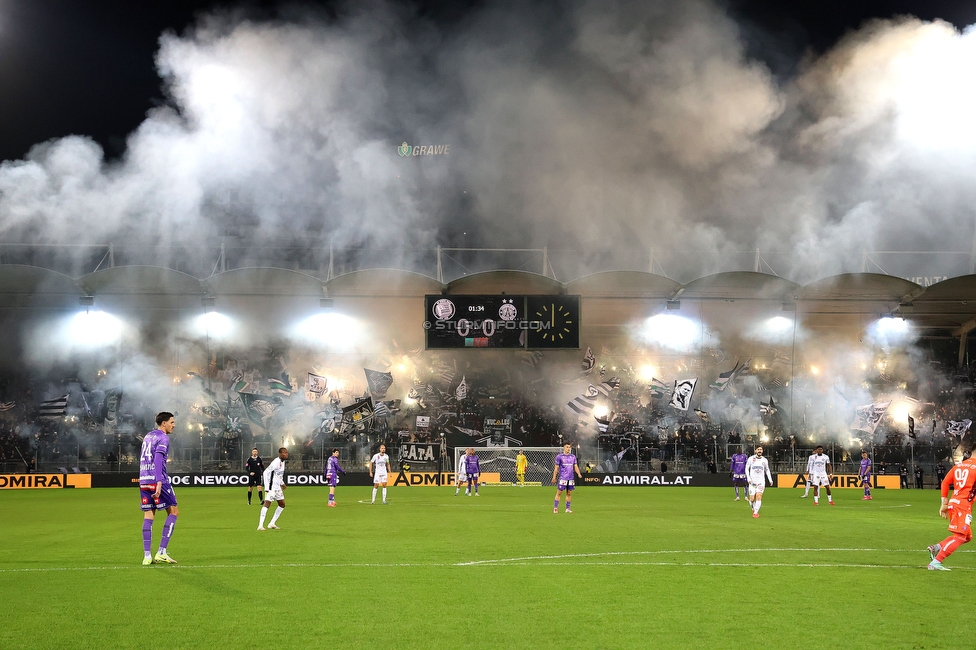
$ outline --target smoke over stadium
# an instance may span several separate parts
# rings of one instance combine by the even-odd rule
[[[860,268],[863,251],[962,251],[957,235],[972,232],[974,191],[969,174],[976,149],[972,90],[962,82],[976,57],[973,32],[906,17],[871,22],[820,56],[808,58],[789,78],[775,78],[762,62],[749,57],[750,44],[733,18],[711,2],[555,3],[516,13],[508,3],[490,3],[457,24],[433,24],[399,5],[376,2],[351,4],[336,18],[295,10],[288,19],[250,20],[238,11],[203,16],[186,33],[161,35],[157,66],[170,99],[129,136],[124,157],[107,162],[99,146],[82,134],[38,144],[24,160],[4,162],[0,176],[0,233],[6,241],[145,244],[137,259],[169,262],[170,247],[233,236],[242,246],[271,242],[398,251],[388,262],[415,269],[423,252],[440,245],[466,245],[564,248],[588,252],[572,276],[609,268],[648,268],[649,249],[701,251],[696,265],[670,260],[669,276],[689,279],[727,268],[742,251],[766,250],[777,273],[802,282]],[[448,155],[401,157],[399,144],[449,146]]]

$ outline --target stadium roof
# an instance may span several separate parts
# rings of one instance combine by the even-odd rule
[[[810,326],[832,326],[884,315],[899,315],[928,330],[943,330],[956,336],[976,322],[976,274],[952,278],[926,288],[902,278],[872,273],[850,273],[824,278],[803,286],[770,274],[745,271],[718,273],[683,284],[662,276],[640,271],[607,271],[584,276],[564,284],[542,274],[510,269],[470,274],[445,284],[424,274],[394,269],[359,270],[324,280],[308,273],[280,268],[239,268],[201,279],[165,267],[139,266],[115,266],[74,278],[45,268],[14,264],[0,264],[0,308],[77,306],[77,297],[84,295],[108,297],[112,303],[169,296],[174,304],[205,295],[232,296],[371,298],[412,298],[430,294],[577,294],[589,299],[587,322],[613,321],[651,306],[663,307],[665,300],[713,300],[720,301],[753,300],[783,303],[784,310],[794,308]],[[615,304],[635,300],[635,305]]]

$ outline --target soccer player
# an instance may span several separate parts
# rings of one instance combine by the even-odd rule
[[[329,485],[328,507],[336,507],[335,498],[335,488],[339,481],[338,474],[345,474],[339,463],[339,456],[340,452],[338,448],[333,448],[327,463],[325,474]]]
[[[254,486],[258,486],[259,494],[259,502],[263,502],[263,474],[265,469],[263,460],[260,457],[257,448],[252,448],[251,455],[245,462],[245,469],[248,473],[248,484],[247,501],[250,506],[252,502],[252,491]]]
[[[823,453],[823,445],[818,445],[815,449],[815,454],[810,457],[810,461],[812,469],[809,475],[809,482],[814,486],[814,506],[819,505],[820,491],[821,486],[825,487],[827,492],[828,502],[831,505],[835,505],[832,499],[830,484],[830,478],[832,474],[832,468],[829,457]]]
[[[387,492],[388,470],[390,463],[389,457],[386,453],[386,448],[384,444],[380,444],[378,453],[374,454],[370,461],[369,468],[370,474],[373,479],[374,488],[373,486],[371,504],[375,504],[378,488],[382,488],[382,504],[387,505]]]
[[[770,486],[773,483],[767,459],[763,457],[763,447],[757,446],[753,455],[748,458],[745,471],[749,485],[749,499],[753,512],[753,518],[759,518],[759,511],[761,508],[762,497],[766,483],[764,478],[768,477]]]
[[[741,451],[741,447],[737,447],[738,451],[731,458],[730,471],[733,481],[736,502],[740,500],[739,491],[741,486],[743,495],[748,498],[747,487],[747,480],[745,467],[749,457]]]
[[[462,458],[465,466],[464,469],[467,479],[466,496],[471,496],[471,489],[473,484],[474,489],[474,493],[476,497],[480,496],[479,491],[480,461],[472,448],[467,448],[466,455]]]
[[[520,449],[516,457],[516,466],[515,464],[517,484],[523,488],[525,485],[525,475],[527,467],[527,458],[522,450]]]
[[[804,494],[800,498],[807,498],[811,487],[811,479],[813,471],[813,460],[816,454],[816,452],[808,456],[808,461],[806,471],[806,477]]]
[[[870,488],[871,482],[872,466],[872,462],[868,456],[868,451],[862,451],[858,476],[861,480],[864,492],[863,500],[872,500],[871,492]]]
[[[972,505],[976,492],[976,460],[970,456],[971,452],[966,452],[962,461],[951,469],[941,484],[941,505],[939,513],[941,517],[950,521],[948,529],[951,535],[939,543],[928,547],[931,560],[927,569],[946,571],[950,570],[941,563],[962,544],[968,543],[972,538]],[[953,497],[949,500],[948,493],[950,487],[953,491]]]
[[[173,533],[179,512],[177,500],[168,475],[167,462],[169,447],[169,438],[175,427],[175,418],[173,414],[165,411],[157,414],[155,420],[157,428],[147,434],[143,440],[140,456],[140,486],[141,508],[144,512],[143,529],[144,557],[142,565],[157,563],[177,564],[175,560],[168,555],[167,548]],[[167,513],[159,549],[154,557],[151,553],[152,530],[156,511],[165,509]]]
[[[466,467],[465,461],[466,455],[461,457],[458,461],[456,469],[456,488],[455,497],[459,494],[461,487],[466,484],[467,480]]]
[[[557,491],[555,496],[553,513],[557,513],[561,495],[565,492],[565,513],[572,513],[571,504],[571,494],[575,487],[574,472],[576,477],[582,478],[575,455],[571,453],[572,448],[570,444],[564,444],[563,453],[556,455],[554,466],[553,481],[557,486]]]
[[[281,446],[278,453],[278,457],[269,464],[263,475],[264,487],[266,495],[260,515],[258,531],[265,531],[264,523],[272,501],[277,501],[277,507],[267,528],[276,530],[280,528],[276,524],[285,507],[284,491],[286,487],[284,479],[285,464],[289,456],[287,448]]]

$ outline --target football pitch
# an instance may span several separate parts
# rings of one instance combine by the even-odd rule
[[[455,496],[453,488],[390,488],[389,505],[368,505],[370,487],[338,487],[338,508],[326,508],[326,489],[290,487],[279,531],[256,532],[259,505],[246,506],[244,488],[179,488],[180,516],[169,552],[181,564],[142,566],[141,518],[135,489],[0,491],[0,648],[155,648],[261,647],[412,648],[776,648],[797,647],[942,648],[967,646],[976,558],[967,546],[945,561],[953,572],[929,572],[925,547],[946,537],[946,522],[938,517],[938,491],[875,491],[875,500],[862,503],[860,490],[836,490],[836,507],[799,498],[800,490],[768,490],[759,520],[726,488],[579,488],[570,514],[552,514],[552,487],[483,487],[480,498]],[[154,531],[154,553],[165,515],[159,515]]]

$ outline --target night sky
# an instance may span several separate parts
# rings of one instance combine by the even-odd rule
[[[143,120],[148,109],[167,101],[153,62],[159,35],[166,30],[182,33],[198,14],[216,8],[238,8],[256,18],[286,16],[294,10],[295,3],[257,2],[193,2],[186,0],[167,0],[78,2],[74,0],[0,0],[0,159],[19,159],[36,143],[71,134],[89,135],[97,140],[111,158],[124,152],[125,137]],[[807,51],[821,52],[867,19],[909,14],[925,19],[942,18],[961,28],[976,22],[976,3],[953,0],[912,0],[844,2],[817,0],[727,0],[728,11],[739,21],[750,45],[750,55],[764,60],[776,76],[788,77]],[[424,0],[414,3],[417,12],[441,23],[460,20],[481,3],[457,0]],[[340,2],[307,3],[332,13]]]

